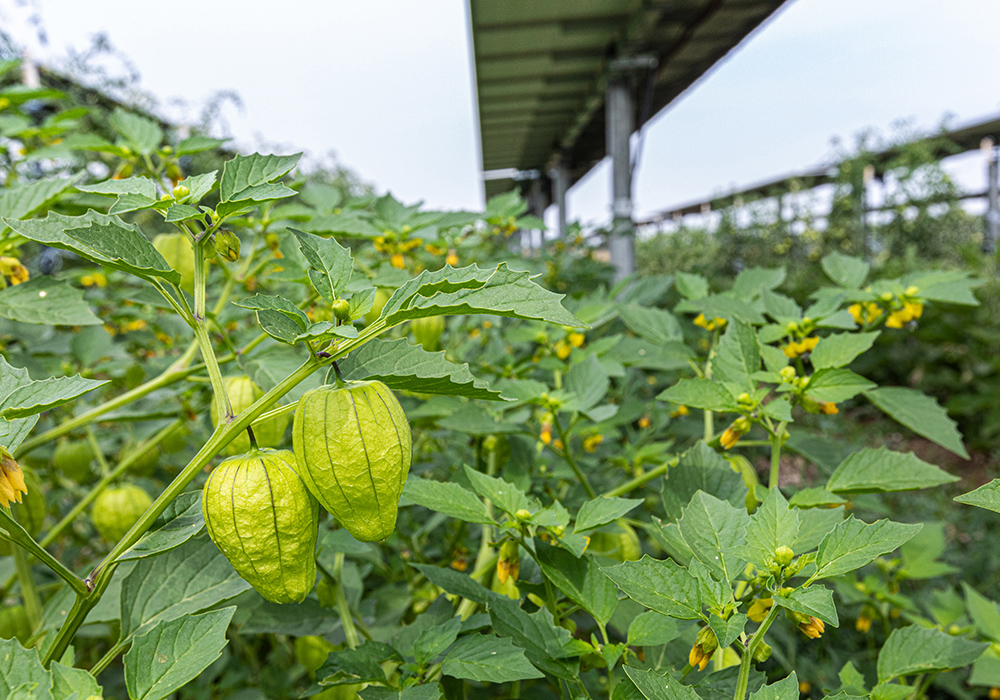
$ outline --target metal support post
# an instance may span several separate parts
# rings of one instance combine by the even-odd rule
[[[982,146],[988,157],[987,182],[987,209],[985,217],[986,229],[983,244],[984,250],[989,253],[995,253],[1000,239],[1000,153],[992,139],[984,139]]]
[[[557,234],[560,239],[565,238],[567,231],[567,194],[570,176],[568,167],[564,159],[560,159],[558,163],[551,173],[553,184],[553,199],[557,209]]]
[[[634,129],[634,119],[632,99],[628,78],[620,75],[609,82],[606,95],[606,141],[612,161],[612,225],[609,237],[609,249],[611,262],[615,269],[615,280],[620,280],[634,273],[635,268],[634,228],[633,219],[631,156],[630,151],[630,137]]]

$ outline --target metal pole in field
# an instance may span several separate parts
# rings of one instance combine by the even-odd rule
[[[997,250],[998,239],[1000,239],[1000,154],[993,139],[988,137],[981,142],[981,148],[987,155],[988,160],[987,177],[987,209],[985,217],[986,228],[983,247],[986,252],[993,253]]]
[[[569,186],[569,169],[564,158],[561,157],[551,174],[553,182],[553,198],[557,208],[557,234],[560,239],[566,237],[568,216],[567,207],[567,193]]]
[[[634,118],[631,92],[627,75],[619,75],[609,81],[606,94],[606,134],[607,148],[612,160],[612,225],[609,237],[609,249],[611,262],[615,269],[615,280],[620,280],[634,273],[635,265],[633,210],[631,190],[632,182],[630,147],[630,137],[634,129]]]

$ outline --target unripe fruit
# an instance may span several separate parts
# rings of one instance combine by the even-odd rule
[[[635,561],[641,558],[642,554],[640,541],[634,529],[625,520],[619,520],[615,522],[618,532],[595,532],[590,535],[590,542],[586,548],[586,552],[620,561]]]
[[[237,415],[249,407],[257,400],[263,396],[261,389],[247,376],[232,376],[224,379],[226,389],[234,414]],[[255,438],[259,447],[277,447],[281,443],[290,419],[289,415],[285,414],[252,426]],[[223,448],[223,452],[228,455],[242,454],[250,450],[249,435],[242,430],[234,439]],[[214,401],[210,412],[213,425],[219,425],[219,416]]]
[[[5,640],[14,639],[18,640],[22,645],[26,645],[28,640],[32,635],[32,629],[25,608],[21,605],[13,605],[0,608],[0,638]]]
[[[316,580],[315,552],[319,508],[294,469],[295,457],[291,452],[262,449],[224,460],[211,474],[203,490],[203,513],[209,536],[238,573],[267,600],[277,603],[300,603],[314,587]]]
[[[139,476],[149,477],[153,474],[159,462],[159,449],[155,447],[147,450],[135,456],[137,446],[133,444],[125,447],[118,456],[119,463],[127,459],[133,459],[129,468],[130,472]]]
[[[194,283],[195,253],[190,236],[183,233],[158,234],[152,241],[152,245],[161,255],[170,267],[181,275],[181,287],[187,291],[193,293]]]
[[[190,189],[186,186],[182,185],[178,185],[172,188],[172,193],[173,197],[177,199],[181,199],[186,197],[190,195]]]
[[[295,653],[297,661],[305,667],[308,673],[313,676],[327,658],[330,652],[335,650],[336,646],[322,637],[309,635],[296,638],[294,644]]]
[[[152,498],[141,488],[134,485],[124,485],[106,490],[95,499],[92,509],[92,520],[97,531],[108,541],[117,542],[124,536],[152,504]]]
[[[332,312],[335,317],[342,322],[346,322],[351,320],[350,315],[350,303],[347,301],[342,299],[338,299],[332,302],[331,307]]]
[[[221,229],[214,235],[214,241],[215,249],[221,257],[229,262],[235,262],[240,258],[241,244],[240,240],[232,231]]]
[[[440,340],[445,328],[445,321],[443,316],[434,316],[415,319],[410,323],[414,338],[425,350],[431,352],[440,349]]]
[[[52,461],[54,467],[69,478],[78,483],[86,482],[90,474],[90,465],[93,459],[93,452],[89,444],[84,441],[71,441],[64,438],[59,440],[54,451]]]
[[[380,316],[382,311],[390,297],[389,293],[382,289],[377,289],[374,298],[372,307],[364,316],[366,324],[370,325],[376,321]]]
[[[411,431],[404,412],[397,399],[384,383],[377,381],[363,381],[321,387],[305,393],[298,402],[293,428],[293,443],[300,475],[317,500],[359,541],[379,541],[389,537],[395,526],[399,501],[411,463]]]

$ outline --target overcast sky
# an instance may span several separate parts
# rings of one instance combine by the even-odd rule
[[[475,208],[482,202],[466,0],[340,0],[123,2],[116,0],[34,0],[50,45],[39,47],[18,0],[0,0],[0,18],[6,29],[43,57],[86,45],[91,34],[101,31],[141,70],[143,87],[164,100],[180,96],[197,105],[218,90],[234,89],[245,103],[242,113],[228,107],[225,113],[240,144],[252,145],[256,139],[322,154],[331,151],[381,191],[389,190],[406,201],[424,200],[434,207]],[[639,215],[828,161],[833,136],[851,141],[857,131],[871,126],[889,134],[898,119],[931,129],[950,113],[956,125],[1000,112],[1000,2],[993,0],[795,0],[648,127],[635,196]],[[608,219],[609,169],[600,166],[570,192],[570,217],[596,222]],[[971,157],[956,167],[964,185],[980,189],[984,182],[982,157]]]

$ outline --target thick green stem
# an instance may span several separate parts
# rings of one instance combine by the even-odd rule
[[[194,300],[194,316],[192,326],[213,387],[213,399],[217,414],[221,421],[229,421],[234,417],[217,358],[211,343],[208,331],[208,322],[206,308],[206,286],[208,273],[205,261],[205,240],[195,243]]]
[[[604,493],[603,496],[609,498],[622,496],[636,489],[640,488],[651,481],[667,473],[671,467],[675,466],[679,461],[675,458],[646,473]]]
[[[6,532],[11,542],[23,548],[51,569],[68,583],[78,595],[85,595],[89,592],[85,583],[71,571],[39,545],[21,525],[11,517],[7,509],[0,508],[0,528]]]
[[[34,580],[30,556],[24,548],[14,546],[13,551],[18,580],[20,584],[24,606],[30,627],[33,631],[37,629],[42,618],[42,604]]]
[[[779,485],[780,475],[780,461],[783,438],[787,423],[781,421],[771,436],[771,459],[769,479],[769,488],[775,488]]]
[[[45,656],[44,662],[46,666],[55,658],[60,658],[68,647],[87,614],[97,603],[109,583],[119,557],[136,543],[166,509],[186,488],[224,445],[245,429],[253,420],[297,385],[310,376],[323,364],[314,358],[310,359],[248,408],[231,422],[217,426],[211,437],[185,468],[177,476],[89,576],[84,592],[77,591],[78,598]],[[345,349],[345,353],[357,346],[352,343]]]
[[[126,642],[118,642],[89,670],[90,674],[96,678],[129,644]]]
[[[480,545],[471,576],[475,580],[482,583],[481,578],[490,567],[495,566],[495,556],[490,543],[493,537],[492,526],[488,524],[483,524],[481,534]],[[468,599],[463,599],[459,605],[456,613],[463,621],[475,610],[477,603]],[[487,472],[488,476],[494,476],[497,470],[497,453],[494,448],[487,453]],[[485,499],[484,503],[487,516],[492,517],[492,504],[489,499]]]
[[[43,445],[51,442],[61,436],[92,423],[103,415],[129,404],[159,389],[182,380],[200,369],[188,367],[198,350],[198,344],[194,341],[177,360],[158,376],[111,400],[22,443],[14,455],[16,459]]]
[[[757,648],[762,641],[764,636],[778,614],[779,606],[773,605],[767,615],[751,638],[741,659],[736,690],[734,696],[734,700],[742,700],[746,698],[750,672],[753,665],[753,656]]]

